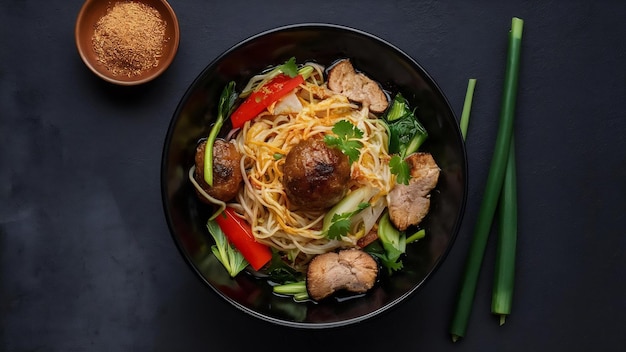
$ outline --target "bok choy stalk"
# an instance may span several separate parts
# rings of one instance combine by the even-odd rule
[[[409,155],[417,151],[427,138],[428,134],[424,127],[417,118],[413,110],[410,109],[407,101],[400,92],[394,98],[389,109],[383,117],[387,123],[390,132],[389,143],[389,154],[398,154],[403,161]]]
[[[404,231],[400,231],[391,223],[388,211],[385,211],[380,219],[378,227],[378,236],[384,250],[384,253],[377,253],[373,252],[371,253],[379,258],[384,266],[389,270],[389,273],[402,269],[403,265],[402,260],[399,259],[406,252],[406,235]]]
[[[214,149],[213,146],[218,134],[222,127],[224,122],[229,116],[232,111],[236,97],[234,90],[235,86],[235,82],[231,81],[226,86],[222,92],[218,104],[218,112],[216,120],[210,132],[206,142],[204,162],[204,179],[207,184],[212,187],[213,185],[213,153]]]
[[[425,229],[421,229],[419,230],[413,234],[411,236],[407,237],[406,242],[408,244],[419,240],[425,237],[426,234]]]
[[[343,236],[347,235],[352,225],[352,217],[364,209],[370,206],[369,201],[376,191],[373,187],[365,186],[353,191],[328,211],[323,220],[322,228],[322,232],[326,237],[334,239],[339,239]]]

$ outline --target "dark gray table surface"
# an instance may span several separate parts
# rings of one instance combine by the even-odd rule
[[[0,351],[239,351],[268,350],[419,351],[618,351],[626,344],[626,116],[623,105],[626,100],[626,1],[275,1],[170,1],[178,16],[182,35],[178,55],[169,70],[156,81],[135,89],[120,89],[98,79],[83,65],[75,47],[73,29],[82,1],[2,0],[0,8]],[[282,25],[302,22],[323,22],[347,25],[376,35],[396,45],[421,63],[435,78],[460,116],[468,78],[478,78],[468,138],[469,190],[466,215],[454,246],[434,277],[403,304],[375,318],[350,327],[317,331],[304,331],[270,325],[232,308],[197,279],[179,254],[165,223],[160,192],[160,166],[163,141],[173,112],[188,86],[206,65],[226,49],[256,33]],[[467,337],[453,345],[447,332],[495,141],[508,33],[512,16],[524,18],[522,63],[515,130],[518,156],[519,228],[518,259],[513,313],[503,327],[489,312],[495,237],[490,237]]]

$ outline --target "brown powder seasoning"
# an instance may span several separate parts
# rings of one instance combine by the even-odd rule
[[[98,61],[102,64],[115,76],[120,75],[130,77],[136,76],[158,65],[163,49],[163,45],[167,39],[165,35],[166,24],[157,10],[146,4],[130,1],[128,2],[118,2],[108,9],[106,14],[98,20],[95,26],[92,42]]]

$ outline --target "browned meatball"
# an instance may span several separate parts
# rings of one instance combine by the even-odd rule
[[[300,142],[291,149],[285,158],[283,184],[289,201],[298,208],[314,210],[323,209],[332,206],[341,200],[347,191],[350,174],[350,164],[347,156],[337,149],[329,147],[320,139],[311,138]]]
[[[209,195],[217,199],[224,201],[228,201],[236,196],[243,181],[243,177],[240,168],[240,162],[241,156],[234,144],[224,141],[226,140],[218,139],[214,142],[213,151],[213,185],[211,188],[204,180],[204,161],[206,141],[201,142],[196,148],[195,161],[195,171],[194,176],[196,180]]]

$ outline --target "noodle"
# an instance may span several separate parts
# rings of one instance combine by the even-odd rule
[[[234,200],[227,204],[210,196],[194,179],[195,166],[189,172],[189,178],[199,194],[218,206],[218,210],[212,219],[228,205],[247,220],[257,241],[272,247],[288,256],[296,268],[307,263],[314,255],[326,253],[338,248],[356,246],[357,240],[374,228],[376,220],[387,206],[387,195],[396,183],[396,177],[389,170],[388,133],[387,126],[366,108],[352,103],[344,96],[330,92],[324,85],[323,66],[308,63],[315,71],[289,100],[303,106],[299,112],[279,113],[275,103],[252,120],[245,123],[241,129],[229,131],[228,137],[242,156],[239,165],[244,183]],[[291,207],[282,182],[285,157],[295,145],[304,140],[331,134],[336,123],[345,119],[364,133],[358,140],[362,145],[358,159],[351,164],[348,192],[367,189],[367,198],[371,206],[355,216],[349,233],[340,240],[327,238],[322,229],[326,212],[322,210],[298,210]],[[243,91],[248,93],[267,78],[270,73],[254,76]]]
[[[327,239],[321,229],[325,211],[291,210],[282,182],[282,170],[285,160],[284,156],[300,141],[330,133],[336,122],[343,120],[347,120],[364,132],[360,141],[363,145],[358,161],[351,164],[351,180],[349,185],[351,190],[370,185],[377,190],[370,203],[385,202],[385,197],[395,183],[395,177],[389,172],[387,146],[387,132],[385,126],[377,121],[377,117],[371,117],[367,108],[361,108],[351,103],[344,96],[334,95],[326,99],[314,100],[312,91],[304,91],[300,98],[303,108],[298,114],[273,115],[267,111],[244,125],[234,139],[235,146],[242,155],[240,166],[244,179],[244,186],[237,196],[238,209],[248,221],[257,240],[281,251],[287,251],[305,261],[313,255],[327,252],[336,248],[356,245],[357,233],[352,233],[340,240]],[[308,90],[311,83],[303,85],[303,89]]]

